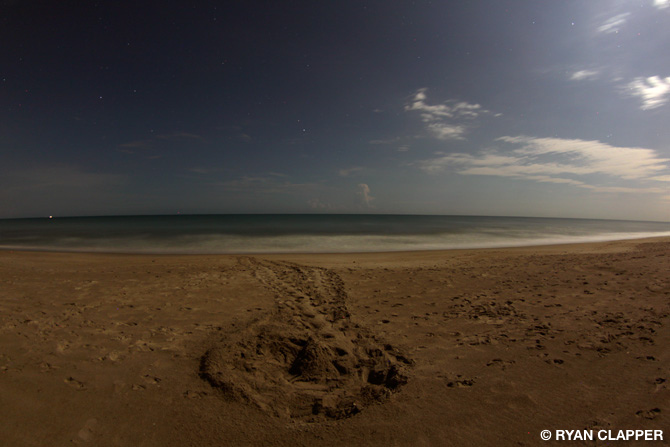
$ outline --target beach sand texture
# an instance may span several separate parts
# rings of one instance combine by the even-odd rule
[[[670,238],[575,245],[502,249],[373,254],[231,256],[170,256],[0,252],[0,444],[10,446],[200,446],[255,445],[295,446],[344,445],[412,446],[553,445],[540,440],[541,429],[661,429],[670,438]]]

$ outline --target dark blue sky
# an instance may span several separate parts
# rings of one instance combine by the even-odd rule
[[[0,217],[67,215],[264,212],[347,212],[514,215],[670,220],[670,112],[670,3],[665,1],[486,1],[462,2],[360,1],[102,2],[14,0],[2,2],[0,21]]]

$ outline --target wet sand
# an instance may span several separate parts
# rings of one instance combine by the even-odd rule
[[[0,440],[7,446],[55,446],[392,445],[553,445],[540,440],[541,429],[664,430],[669,437],[670,389],[670,238],[602,243],[504,249],[367,254],[232,256],[165,256],[19,252],[0,251]]]

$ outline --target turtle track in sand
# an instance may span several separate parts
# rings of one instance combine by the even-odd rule
[[[347,296],[342,279],[330,270],[284,262],[274,262],[246,257],[239,259],[241,266],[250,270],[263,285],[275,293],[276,311],[224,337],[205,353],[200,362],[200,375],[227,398],[252,404],[276,416],[312,421],[346,418],[360,412],[364,407],[384,401],[407,382],[407,371],[412,362],[391,345],[380,343],[370,331],[353,322],[347,307]]]

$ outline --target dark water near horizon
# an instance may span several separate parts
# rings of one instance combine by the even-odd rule
[[[133,216],[14,219],[0,220],[0,248],[9,249],[125,253],[163,253],[186,254],[232,253],[361,252],[506,247],[613,240],[658,236],[670,236],[670,223],[603,220],[467,216],[363,215],[172,215],[168,216]]]

